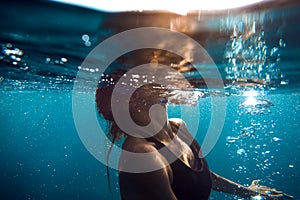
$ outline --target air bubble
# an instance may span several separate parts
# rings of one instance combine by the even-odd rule
[[[242,149],[238,149],[237,152],[237,154],[241,155],[245,155],[246,153],[246,151],[245,150],[241,148]]]
[[[45,64],[46,62],[47,64],[51,62],[51,60],[48,56],[45,60]]]
[[[237,137],[227,136],[226,139],[226,143],[229,144],[235,143],[239,138]]]
[[[286,47],[286,45],[285,41],[281,38],[279,41],[279,46],[282,48]]]
[[[89,35],[85,34],[82,35],[82,40],[85,42],[89,41],[90,38]]]
[[[61,59],[62,62],[66,63],[68,60],[67,58],[63,57]]]
[[[270,55],[270,56],[274,57],[278,55],[278,49],[279,48],[276,47],[272,48]]]
[[[277,137],[274,137],[271,139],[275,142],[281,142],[282,140],[282,139]]]
[[[87,41],[84,43],[86,47],[90,47],[91,46],[91,42],[89,41]]]
[[[283,85],[288,85],[289,83],[289,81],[287,80],[281,80],[280,84]]]

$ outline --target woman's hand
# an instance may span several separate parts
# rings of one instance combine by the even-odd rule
[[[259,180],[253,180],[251,185],[247,188],[250,190],[258,194],[257,195],[257,196],[252,197],[252,199],[256,199],[258,200],[260,196],[265,199],[269,200],[280,199],[293,199],[293,196],[289,195],[286,194],[281,191],[278,191],[274,188],[270,188],[265,186],[259,185]]]

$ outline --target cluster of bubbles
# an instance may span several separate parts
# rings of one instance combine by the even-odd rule
[[[68,59],[64,57],[62,57],[58,59],[52,59],[49,57],[48,56],[45,60],[45,63],[48,64],[63,65],[68,62]]]
[[[263,30],[257,31],[257,26],[254,20],[251,25],[241,22],[235,25],[230,40],[227,44],[224,57],[225,61],[225,65],[226,79],[231,80],[233,85],[246,86],[270,86],[285,85],[289,83],[279,69],[279,64],[281,57],[281,49],[287,46],[283,38],[280,38],[277,45],[273,47],[267,44],[265,37],[265,33]],[[243,27],[247,26],[247,28]]]
[[[43,80],[44,78],[44,81],[49,81],[50,85],[53,85],[54,88],[59,88],[58,85],[68,84],[73,82],[73,77],[64,71],[66,71],[66,69],[63,69],[67,67],[69,61],[67,57],[62,56],[50,57],[49,56],[45,58],[45,64],[49,66],[46,67],[51,67],[45,72],[38,72],[38,73]],[[56,66],[61,66],[61,68],[57,68]],[[59,70],[61,69],[65,70],[63,71]],[[48,87],[49,89],[49,85],[45,87]]]
[[[90,47],[91,45],[90,36],[87,34],[83,34],[81,38],[83,40],[84,44],[86,47]]]
[[[15,89],[19,90],[28,89],[62,89],[62,87],[66,88],[63,84],[68,84],[73,82],[73,77],[69,74],[65,74],[66,69],[62,68],[58,68],[55,66],[59,65],[63,67],[68,63],[68,58],[60,56],[56,56],[56,58],[46,57],[44,62],[38,58],[34,59],[31,58],[31,51],[26,52],[26,51],[10,43],[1,43],[0,62],[2,65],[3,70],[0,78],[0,82],[3,86],[2,89]]]
[[[280,63],[282,51],[286,46],[284,39],[280,38],[270,46],[262,26],[265,22],[265,16],[254,15],[250,16],[245,15],[245,19],[240,18],[235,21],[223,21],[232,31],[230,39],[227,43],[224,55],[225,69],[227,83],[226,90],[228,95],[245,97],[247,98],[236,107],[237,116],[232,127],[232,133],[226,137],[226,144],[229,148],[229,153],[232,159],[241,159],[236,164],[233,170],[240,174],[244,174],[250,177],[259,171],[271,170],[270,168],[275,161],[274,156],[277,150],[277,145],[281,145],[283,140],[276,136],[276,122],[269,117],[264,116],[271,114],[275,106],[272,102],[266,99],[266,96],[270,90],[282,85],[287,85],[288,81],[282,73],[280,69]],[[268,185],[272,184],[272,177],[281,174],[277,171],[273,171],[271,176],[267,176],[269,181]]]
[[[74,69],[74,65],[66,55],[55,55],[51,53],[50,55],[41,55],[40,51],[38,53],[29,49],[24,49],[12,43],[0,43],[0,64],[2,64],[3,71],[0,75],[0,84],[2,84],[2,89],[8,88],[8,90],[13,88],[18,90],[29,89],[69,89],[68,85],[74,81],[75,74]],[[87,34],[81,34],[81,39],[85,47],[90,47],[92,44],[90,36]],[[83,70],[89,73],[92,73],[100,71],[96,68],[83,68],[77,64],[79,70]]]
[[[237,117],[234,121],[232,128],[232,133],[226,137],[226,144],[229,148],[229,155],[234,159],[241,160],[236,162],[235,167],[232,169],[237,173],[244,174],[250,177],[255,176],[255,173],[270,170],[275,161],[275,153],[274,146],[277,150],[277,145],[281,145],[282,139],[276,136],[276,122],[270,118],[264,116],[271,114],[274,108],[274,104],[268,100],[264,99],[264,96],[260,97],[258,92],[254,90],[248,90],[246,93],[244,90],[244,96],[241,98],[246,98],[236,109]],[[272,185],[272,177],[267,175],[269,182],[265,184]],[[272,175],[279,175],[279,172],[275,171]]]
[[[246,116],[241,116],[240,119],[236,119],[232,129],[234,136],[226,136],[226,144],[229,148],[230,154],[233,159],[240,159],[241,161],[237,162],[233,170],[237,173],[243,174],[251,176],[250,173],[254,173],[263,171],[268,170],[274,161],[274,152],[270,149],[274,149],[271,146],[281,145],[282,139],[275,136],[274,128],[276,127],[276,123],[272,120],[262,120],[253,118],[249,121],[245,120]]]
[[[240,111],[245,113],[248,114],[255,115],[260,114],[264,114],[271,113],[271,107],[275,106],[274,105],[273,103],[268,100],[264,99],[261,99],[253,97],[248,97],[245,101],[240,104],[239,107]]]
[[[2,49],[0,57],[0,61],[3,62],[10,64],[10,66],[18,67],[19,69],[24,70],[28,70],[29,68],[28,64],[24,61],[23,56],[24,54],[22,50],[13,46],[11,43],[5,43],[7,44],[2,44],[1,47]]]

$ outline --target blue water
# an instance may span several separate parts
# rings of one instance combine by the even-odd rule
[[[0,60],[0,148],[1,163],[0,168],[1,199],[120,199],[117,174],[115,170],[110,169],[112,190],[112,195],[108,190],[106,168],[89,153],[82,143],[76,130],[72,113],[72,91],[74,81],[78,68],[86,55],[99,43],[106,38],[120,31],[133,27],[128,23],[120,24],[119,14],[101,12],[48,2],[28,2],[17,4],[8,3],[1,7],[0,42],[2,49]],[[245,185],[250,184],[253,179],[260,179],[262,184],[275,188],[300,199],[300,119],[300,71],[299,67],[300,55],[300,41],[298,37],[300,29],[297,24],[300,17],[298,13],[300,5],[291,0],[290,5],[283,4],[267,11],[260,9],[261,14],[267,12],[269,17],[273,17],[271,21],[263,22],[265,32],[265,39],[270,47],[279,46],[278,41],[283,38],[287,46],[280,48],[280,62],[275,63],[274,69],[280,69],[280,80],[274,71],[268,71],[273,77],[275,84],[254,89],[264,93],[257,98],[263,99],[257,107],[246,107],[241,105],[250,97],[239,94],[240,87],[228,86],[225,124],[217,144],[207,156],[207,160],[211,169],[221,175]],[[211,28],[212,33],[205,33],[206,39],[198,38],[199,42],[207,49],[219,68],[224,78],[232,79],[231,74],[224,72],[227,65],[233,64],[224,59],[224,53],[233,50],[225,47],[233,33],[230,28],[222,27],[219,19],[216,15],[209,24],[219,23],[220,27]],[[205,98],[200,99],[197,105],[200,110],[200,127],[196,139],[201,143],[210,123],[210,94]],[[238,199],[233,196],[220,193],[212,192],[210,199]],[[180,116],[178,105],[169,106],[168,114],[171,118]],[[83,38],[84,33],[89,35],[90,46]],[[195,126],[192,118],[186,121],[189,127]],[[227,16],[235,20],[236,14]],[[250,15],[258,11],[249,10]]]

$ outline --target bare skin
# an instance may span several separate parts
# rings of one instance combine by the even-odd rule
[[[120,177],[121,195],[126,199],[136,200],[140,199],[151,200],[157,199],[176,200],[177,198],[171,188],[173,176],[173,173],[170,165],[166,164],[167,162],[166,158],[162,155],[158,153],[156,157],[149,162],[154,163],[159,166],[161,166],[158,170],[146,173],[126,173],[126,175],[122,174],[122,168],[124,168],[127,162],[136,162],[133,160],[129,160],[122,153],[119,163]],[[224,178],[212,172],[211,171],[212,189],[218,191],[235,195],[249,199],[254,196],[259,195],[268,199],[292,199],[293,197],[283,193],[283,192],[263,186],[259,186],[255,180],[248,188],[239,184]],[[162,131],[155,135],[155,139],[166,145],[175,137],[177,141],[180,145],[175,147],[170,146],[168,147],[172,152],[172,148],[181,148],[182,155],[178,158],[189,167],[194,168],[195,158],[187,142],[193,138],[187,129],[184,122],[180,119],[168,119]],[[150,142],[145,139],[128,136],[123,145],[123,149],[131,152],[140,153],[144,153],[156,151],[158,150],[154,143]],[[176,133],[173,132],[168,121],[171,120],[181,126],[183,126],[186,134],[176,138]]]

